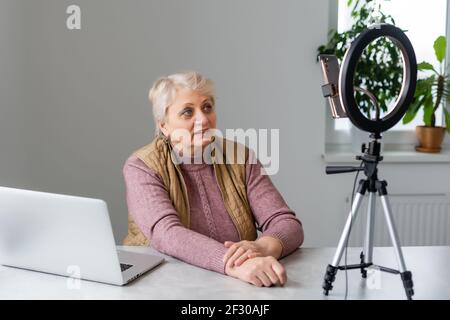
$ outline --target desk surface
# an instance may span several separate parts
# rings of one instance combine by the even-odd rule
[[[236,279],[190,265],[159,253],[150,248],[142,247],[121,247],[128,250],[155,254],[163,257],[167,260],[160,266],[129,284],[122,287],[81,280],[79,289],[68,285],[69,278],[8,267],[0,266],[0,299],[182,299],[222,299],[226,300],[243,299],[343,299],[345,290],[345,271],[339,271],[333,289],[328,297],[323,296],[321,286],[325,269],[335,253],[335,248],[302,248],[280,261],[285,265],[289,280],[284,287],[256,287]],[[450,299],[450,278],[447,270],[450,263],[450,247],[402,247],[408,269],[412,271],[415,291],[414,299]],[[348,299],[404,299],[405,295],[400,276],[382,272],[370,272],[371,278],[362,281],[359,270],[348,270]],[[393,249],[389,247],[376,247],[374,251],[374,264],[398,269]],[[347,264],[359,263],[360,248],[349,248]]]

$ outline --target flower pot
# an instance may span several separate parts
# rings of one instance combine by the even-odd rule
[[[433,153],[439,153],[441,150],[441,145],[443,141],[445,135],[446,129],[445,127],[434,127],[420,126],[416,126],[416,135],[420,145],[415,147],[416,151],[420,152]]]

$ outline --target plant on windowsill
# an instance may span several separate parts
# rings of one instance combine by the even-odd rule
[[[415,151],[431,153],[439,153],[441,149],[441,145],[445,135],[445,131],[450,132],[450,114],[444,103],[450,100],[450,83],[448,79],[449,74],[447,69],[444,64],[444,60],[446,51],[446,38],[440,35],[434,42],[435,55],[440,65],[438,72],[429,62],[422,62],[418,64],[418,71],[430,71],[433,73],[426,78],[418,79],[413,101],[403,119],[404,124],[411,122],[415,117],[420,109],[423,108],[423,118],[424,126],[416,126],[416,133],[419,143]],[[436,113],[441,105],[444,111],[445,117],[445,122],[444,126],[436,126]]]

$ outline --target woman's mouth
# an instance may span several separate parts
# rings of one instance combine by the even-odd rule
[[[199,135],[204,136],[204,135],[209,129],[208,127],[207,129],[199,130],[195,131],[194,134],[195,135]]]

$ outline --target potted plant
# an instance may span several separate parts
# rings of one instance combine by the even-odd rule
[[[446,50],[446,37],[440,36],[434,41],[434,49],[436,58],[440,65],[438,72],[429,62],[422,62],[418,64],[418,70],[433,73],[429,76],[418,80],[417,83],[413,101],[403,119],[404,124],[411,122],[415,117],[420,109],[423,108],[423,126],[416,126],[416,133],[419,143],[415,150],[420,152],[435,153],[439,153],[441,149],[441,145],[445,135],[445,131],[450,132],[450,114],[445,106],[445,102],[449,100],[450,84],[448,80],[448,69],[444,66],[444,61]],[[436,113],[441,105],[445,115],[445,122],[444,126],[436,126]]]
[[[394,43],[384,36],[369,44],[362,54],[355,72],[355,87],[366,89],[374,95],[377,99],[379,106],[383,112],[387,112],[387,107],[398,95],[402,86],[402,78],[398,76],[402,71],[402,64],[400,52]],[[357,36],[369,26],[375,23],[387,23],[395,25],[395,22],[392,16],[384,14],[381,10],[381,6],[378,1],[370,0],[348,0],[348,6],[352,6],[351,13],[353,23],[350,30],[340,33],[335,30],[330,30],[328,43],[318,48],[318,54],[331,54],[336,55],[341,64],[346,51]],[[376,113],[376,108],[368,96],[357,92],[355,96],[362,113],[369,118],[373,118],[373,113]],[[360,150],[361,144],[367,140],[369,134],[358,129],[352,125],[351,130],[352,144],[357,151]]]

